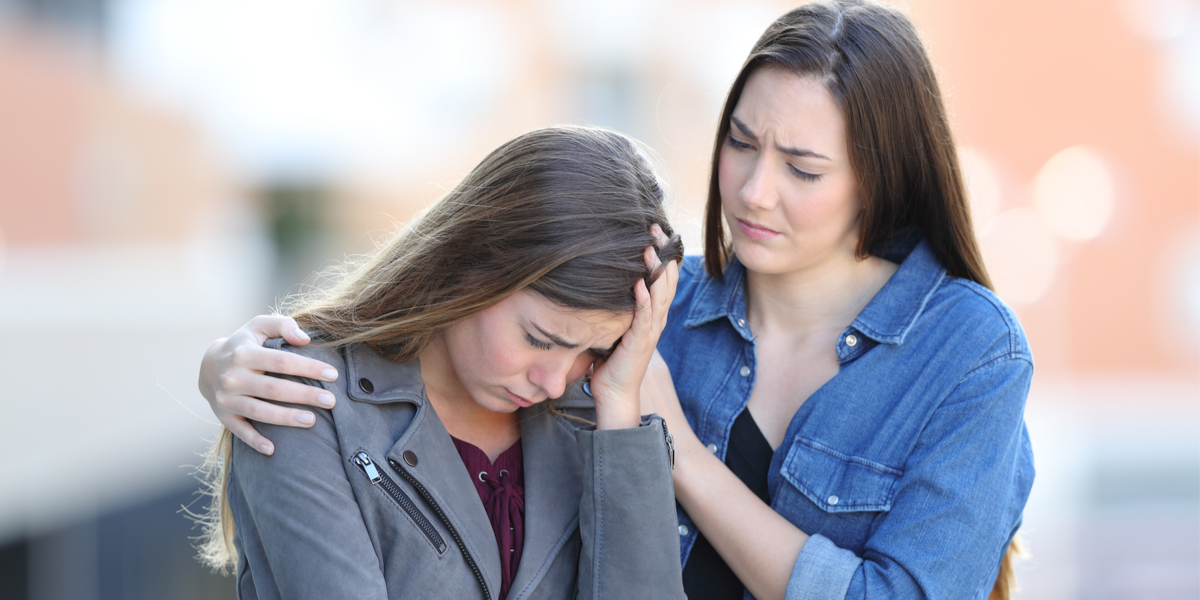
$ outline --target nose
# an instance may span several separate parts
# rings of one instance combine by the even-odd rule
[[[529,381],[537,387],[545,394],[547,399],[557,398],[563,395],[570,380],[571,373],[576,361],[563,357],[558,357],[554,359],[548,359],[530,369],[528,376]]]
[[[770,157],[767,153],[760,153],[750,166],[749,173],[739,192],[739,198],[743,204],[750,208],[768,210],[774,207],[778,197]]]

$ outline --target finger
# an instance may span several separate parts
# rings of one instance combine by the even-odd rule
[[[664,268],[662,274],[654,283],[650,288],[650,293],[653,300],[653,307],[656,313],[665,313],[665,309],[669,307],[675,293],[678,279],[678,263],[671,261]]]
[[[644,251],[644,260],[651,274],[654,273],[662,264],[654,247],[649,245]]]
[[[260,345],[268,339],[282,337],[290,344],[299,346],[307,344],[310,340],[309,336],[299,328],[295,320],[289,317],[260,315],[255,317],[243,327],[258,339]]]
[[[622,338],[622,344],[627,338],[631,345],[643,343],[650,334],[650,330],[653,324],[652,298],[644,280],[639,279],[635,284],[634,288],[636,307],[633,320],[627,335]],[[641,350],[635,347],[634,349]]]
[[[274,451],[274,447],[272,442],[257,432],[257,431],[246,419],[231,415],[227,415],[220,418],[222,423],[232,434],[252,448],[265,455],[271,455]]]
[[[323,381],[335,381],[338,376],[337,370],[323,362],[284,351],[243,344],[238,346],[231,352],[232,366],[253,370],[294,376]]]
[[[256,397],[262,399],[302,405],[317,406],[324,408],[332,408],[336,402],[332,392],[319,387],[259,373],[240,369],[232,370],[222,377],[222,392],[231,397],[236,395]]]
[[[660,249],[664,247],[669,243],[670,239],[665,233],[658,223],[655,223],[651,225],[650,231],[655,240],[655,246]]]
[[[220,403],[223,409],[234,417],[243,418],[257,422],[283,426],[307,428],[315,423],[315,415],[309,411],[271,403],[254,397],[240,395],[223,398]]]

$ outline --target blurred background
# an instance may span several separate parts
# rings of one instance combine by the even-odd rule
[[[195,562],[184,508],[202,509],[192,471],[217,426],[195,386],[198,361],[209,342],[264,311],[321,265],[364,251],[435,198],[501,141],[552,122],[602,124],[630,133],[656,148],[670,172],[674,221],[695,253],[715,123],[725,91],[758,33],[794,2],[769,0],[505,0],[0,0],[0,338],[4,381],[0,403],[0,597],[13,600],[233,599],[233,578],[210,574]],[[905,6],[926,39],[950,108],[990,269],[1001,296],[1015,307],[1031,340],[1038,365],[1027,413],[1039,471],[1022,530],[1032,556],[1019,567],[1022,599],[1200,599],[1200,0],[913,0]]]

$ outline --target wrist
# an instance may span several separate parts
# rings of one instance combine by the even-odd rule
[[[596,407],[596,430],[628,429],[637,427],[641,424],[640,405],[636,403],[625,403],[621,406],[604,406],[597,402]]]

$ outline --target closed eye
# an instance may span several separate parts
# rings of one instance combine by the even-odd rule
[[[525,334],[526,340],[530,345],[540,350],[549,350],[552,348],[552,344],[548,342],[533,337],[530,333],[526,332]]]
[[[727,143],[730,147],[735,149],[742,150],[751,149],[752,145],[748,143],[738,140],[731,135],[727,137]]]
[[[818,181],[821,177],[821,175],[807,172],[801,170],[792,165],[788,164],[789,169],[794,175],[802,180],[809,182],[813,182]]]

